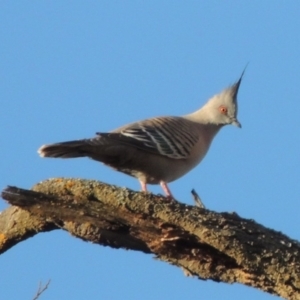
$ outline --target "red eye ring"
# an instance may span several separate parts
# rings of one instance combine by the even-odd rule
[[[219,109],[220,113],[224,114],[225,115],[226,115],[228,111],[226,107],[224,106],[220,106]]]

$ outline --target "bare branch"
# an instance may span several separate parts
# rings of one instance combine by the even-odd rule
[[[204,205],[202,200],[198,194],[193,188],[191,192],[196,206],[200,208],[205,208],[205,205]]]
[[[31,191],[10,187],[6,188],[2,193],[2,197],[12,205],[16,205],[29,212],[31,218],[45,225],[35,228],[36,232],[51,230],[59,227],[84,240],[115,248],[124,248],[153,254],[159,259],[182,268],[186,274],[196,276],[201,279],[209,279],[230,283],[237,282],[263,290],[293,300],[300,299],[300,244],[279,232],[264,227],[251,220],[240,218],[237,214],[217,213],[204,209],[179,203],[175,201],[171,202],[161,201],[165,198],[147,193],[139,193],[94,181],[71,179],[51,179],[38,184]],[[5,237],[11,236],[10,244],[13,245],[22,240],[21,234],[12,236],[8,227]],[[32,227],[26,228],[28,223],[23,222],[28,238],[28,232],[33,232]],[[1,223],[2,215],[0,215],[0,229],[2,233]],[[0,251],[4,251],[0,242]],[[15,221],[21,224],[21,219]],[[19,240],[13,240],[17,236]]]
[[[0,255],[18,243],[31,237],[40,232],[44,232],[52,230],[57,228],[53,223],[49,223],[43,218],[38,217],[34,215],[27,211],[15,206],[11,206],[0,214]]]
[[[43,292],[47,289],[49,285],[51,280],[48,280],[48,281],[43,287],[41,282],[40,281],[38,289],[35,296],[34,296],[33,300],[37,300]]]

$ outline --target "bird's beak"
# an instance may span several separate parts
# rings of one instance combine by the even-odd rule
[[[238,127],[239,128],[243,127],[242,126],[240,122],[236,119],[235,118],[233,119],[232,120],[231,124]]]

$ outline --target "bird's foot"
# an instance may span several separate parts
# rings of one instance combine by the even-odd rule
[[[141,186],[141,190],[144,192],[145,192],[149,191],[147,189],[147,184],[145,182],[141,181],[140,182]]]
[[[175,200],[175,199],[170,190],[166,182],[162,181],[161,180],[160,184],[165,194],[165,201],[167,202],[171,202]],[[142,191],[147,193],[148,192],[147,185],[145,182],[140,181],[141,187],[141,189]]]
[[[175,199],[170,190],[166,182],[162,181],[161,180],[160,184],[166,196],[166,198],[171,199],[169,200]]]

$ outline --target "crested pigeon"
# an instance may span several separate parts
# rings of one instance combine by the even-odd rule
[[[122,172],[137,178],[140,182],[142,191],[147,191],[147,184],[160,184],[167,197],[174,198],[167,184],[183,176],[201,162],[207,152],[214,137],[224,125],[231,124],[241,128],[241,125],[237,119],[237,96],[244,71],[238,81],[218,94],[209,99],[203,107],[192,113],[182,116],[167,116],[151,118],[126,125],[107,133],[96,133],[95,137],[88,139],[77,140],[45,145],[39,148],[38,152],[41,157],[66,158],[87,157],[103,163],[118,171]]]

